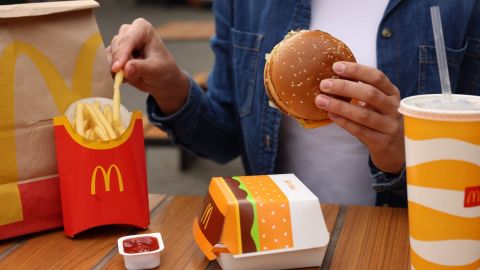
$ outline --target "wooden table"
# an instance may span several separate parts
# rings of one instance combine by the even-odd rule
[[[192,232],[192,222],[200,207],[203,199],[198,196],[176,196],[150,195],[151,224],[149,230],[141,232],[131,228],[115,226],[100,227],[86,232],[73,240],[66,237],[60,229],[4,241],[0,241],[0,269],[123,269],[123,258],[117,253],[116,240],[121,236],[138,233],[161,232],[166,249],[161,254],[161,269],[220,269],[217,263],[208,261],[194,243]],[[406,209],[402,209],[356,206],[322,205],[323,212],[331,238],[324,261],[321,269],[408,269],[409,265],[408,232],[407,215]]]

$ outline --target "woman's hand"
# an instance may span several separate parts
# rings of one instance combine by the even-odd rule
[[[367,146],[373,162],[380,170],[390,173],[397,173],[401,171],[405,162],[403,124],[402,117],[397,111],[400,101],[400,94],[398,89],[382,72],[377,69],[350,62],[335,62],[332,68],[341,79],[325,79],[320,84],[320,89],[328,95],[336,95],[354,99],[360,101],[359,104],[350,103],[322,94],[316,96],[315,103],[317,107],[328,112],[329,118],[350,133],[355,136]]]
[[[112,65],[112,72],[117,72],[123,68],[124,74],[124,78],[132,85],[142,91],[147,92],[153,96],[160,107],[165,114],[170,114],[178,110],[185,102],[188,95],[189,83],[187,76],[180,70],[175,61],[156,32],[153,26],[147,21],[141,18],[136,20],[131,24],[125,24],[121,26],[118,33],[112,40],[110,46],[107,47],[107,56]]]

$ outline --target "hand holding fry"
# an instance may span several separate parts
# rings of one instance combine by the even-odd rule
[[[153,96],[164,113],[168,115],[178,111],[186,101],[188,96],[190,83],[188,77],[179,67],[152,25],[147,21],[143,19],[137,19],[130,24],[126,24],[122,25],[118,33],[112,40],[110,46],[106,47],[107,57],[112,65],[112,72],[118,72],[123,69],[126,81],[138,89],[148,93]]]

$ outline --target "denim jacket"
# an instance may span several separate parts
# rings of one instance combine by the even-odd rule
[[[210,42],[216,59],[208,81],[208,91],[204,92],[191,78],[191,88],[186,103],[178,112],[166,117],[151,96],[146,101],[150,121],[170,134],[175,143],[182,145],[200,156],[220,162],[227,162],[240,155],[247,174],[273,174],[277,150],[281,116],[279,111],[270,107],[263,83],[265,56],[290,30],[308,29],[311,16],[311,4],[309,0],[215,0],[214,6],[216,33]],[[413,95],[440,92],[440,86],[429,7],[435,5],[440,6],[452,91],[458,93],[480,95],[480,0],[390,0],[379,26],[377,37],[377,65],[401,91],[402,98]],[[398,175],[382,173],[370,160],[369,164],[374,178],[373,188],[378,191],[377,204],[405,205],[405,197],[399,202],[390,191],[405,195],[405,169]]]

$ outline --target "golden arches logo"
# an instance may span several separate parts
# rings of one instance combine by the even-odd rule
[[[109,192],[110,190],[111,182],[112,170],[114,169],[116,173],[118,183],[119,191],[122,192],[124,191],[123,181],[121,172],[117,165],[113,164],[109,166],[108,170],[105,170],[103,166],[98,165],[94,170],[91,177],[91,195],[95,195],[96,193],[96,182],[98,171],[100,171],[103,177],[105,189],[105,191]]]
[[[469,187],[465,189],[465,196],[464,207],[472,207],[479,206],[480,204],[480,186],[475,186],[477,187]]]
[[[18,57],[23,55],[29,58],[36,67],[45,81],[45,83],[58,109],[59,113],[63,113],[69,105],[75,100],[82,98],[88,97],[92,95],[92,85],[93,71],[97,50],[102,44],[102,39],[99,33],[95,33],[88,38],[81,47],[76,59],[75,68],[72,75],[71,87],[69,87],[50,59],[39,50],[33,46],[25,42],[19,41],[13,41],[4,48],[0,55],[0,138],[0,148],[5,155],[0,155],[0,188],[3,194],[9,194],[9,196],[0,199],[0,205],[7,207],[3,213],[9,213],[8,216],[0,215],[0,225],[7,224],[23,220],[23,216],[19,191],[16,183],[19,177],[16,153],[15,124],[15,98],[16,64]]]
[[[204,227],[203,229],[205,230],[207,228],[208,224],[209,221],[213,211],[213,207],[211,203],[209,203],[205,208],[204,212],[203,213],[200,221],[201,223]]]

